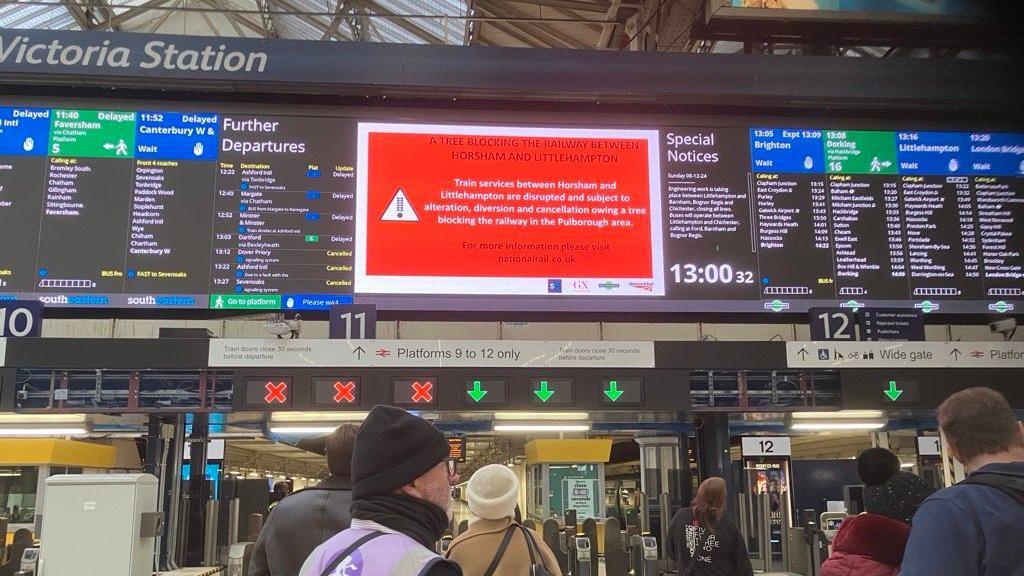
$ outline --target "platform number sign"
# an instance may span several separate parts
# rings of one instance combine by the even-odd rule
[[[0,303],[0,337],[10,337],[14,338],[27,337],[40,337],[42,318],[42,303],[35,301],[8,301]]]
[[[809,312],[809,322],[812,341],[858,341],[857,334],[856,312],[851,309],[835,308],[812,308]]]
[[[741,439],[742,451],[742,455],[746,457],[774,457],[791,456],[791,439],[788,437],[745,437]]]
[[[332,306],[330,310],[329,323],[329,335],[331,339],[342,339],[346,340],[359,339],[376,339],[376,305],[353,305],[347,304]]]

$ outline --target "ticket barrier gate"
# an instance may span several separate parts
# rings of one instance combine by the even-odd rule
[[[592,561],[591,556],[594,549],[591,544],[590,538],[582,534],[578,534],[569,539],[570,543],[570,564],[569,574],[572,576],[597,576],[597,567]]]
[[[781,525],[778,541],[773,540],[773,522],[771,504],[771,496],[767,493],[752,494],[740,493],[737,497],[738,503],[740,531],[752,552],[751,562],[755,569],[769,574],[780,568],[782,572],[791,572],[793,568],[791,546],[788,536],[792,524],[791,513],[788,505],[779,506],[779,521]],[[780,551],[781,567],[777,567],[774,561],[776,542]],[[784,491],[780,498],[781,502],[788,502],[787,495]],[[757,546],[751,547],[749,542],[754,542]]]

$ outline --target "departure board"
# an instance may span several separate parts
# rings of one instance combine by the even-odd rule
[[[860,128],[856,121],[821,121],[820,127],[651,125],[502,124],[499,110],[481,115],[487,122],[390,122],[337,115],[299,115],[281,106],[239,109],[215,104],[201,111],[174,110],[174,105],[89,107],[66,98],[57,105],[0,106],[0,299],[38,299],[48,306],[307,310],[360,301],[394,309],[421,309],[700,312],[802,312],[820,306],[917,308],[926,312],[980,314],[1014,312],[1024,301],[1024,133]]]

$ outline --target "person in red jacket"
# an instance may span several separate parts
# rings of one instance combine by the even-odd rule
[[[865,486],[863,499],[866,513],[848,518],[842,523],[833,543],[833,552],[822,566],[821,576],[897,576],[910,532],[910,522],[919,505],[932,493],[933,488],[917,476],[900,470],[900,462],[892,452],[881,448],[871,448],[857,457],[858,473]]]

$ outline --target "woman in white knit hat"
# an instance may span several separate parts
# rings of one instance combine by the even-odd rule
[[[556,576],[561,576],[560,568],[554,555],[540,537],[531,530],[524,528],[514,520],[519,490],[519,482],[515,474],[507,466],[495,464],[482,467],[473,474],[467,485],[468,506],[473,518],[470,523],[468,530],[454,539],[449,548],[447,557],[461,566],[464,576],[524,576],[547,573]]]

